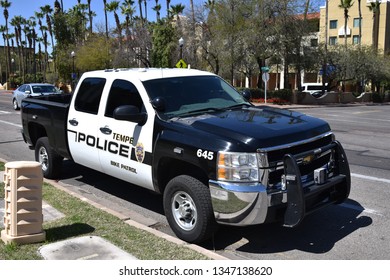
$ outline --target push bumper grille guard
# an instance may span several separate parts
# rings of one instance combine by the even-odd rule
[[[291,154],[286,154],[283,159],[285,180],[287,191],[287,207],[284,216],[284,227],[295,227],[303,220],[304,216],[327,205],[341,203],[349,196],[351,180],[349,166],[345,152],[341,145],[337,140],[321,148],[293,155]],[[299,167],[297,163],[297,159],[308,157],[314,157],[330,150],[334,153],[334,176],[328,179],[322,184],[313,184],[304,188],[302,183],[300,171]]]

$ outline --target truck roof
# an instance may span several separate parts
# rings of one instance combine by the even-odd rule
[[[117,78],[122,77],[128,77],[129,74],[134,78],[138,78],[139,80],[144,81],[163,78],[193,76],[216,75],[209,72],[193,69],[167,68],[121,68],[119,69],[111,69],[101,70],[86,72],[82,75],[85,77],[113,77]]]

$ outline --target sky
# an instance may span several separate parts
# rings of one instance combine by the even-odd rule
[[[40,11],[40,7],[50,4],[53,7],[55,0],[8,0],[12,3],[9,9],[9,21],[15,16],[19,16],[20,15],[26,18],[33,16],[35,11]],[[104,21],[103,0],[91,0],[91,8],[97,15],[93,20],[93,28],[96,29],[96,24],[104,26]],[[155,13],[152,9],[155,5],[155,0],[147,0],[148,8],[148,18],[153,21],[155,18]],[[64,10],[68,10],[77,3],[77,0],[63,0],[64,6]],[[171,0],[171,5],[174,5],[182,3],[186,8],[186,10],[190,8],[190,1],[188,0],[181,1],[177,0]],[[161,17],[166,17],[166,0],[159,0],[159,3],[162,7],[161,12]],[[3,14],[3,10],[0,6],[0,25],[5,25],[5,20]],[[114,27],[115,24],[112,12],[108,17],[110,26]],[[194,5],[201,4],[206,0],[194,0]],[[138,1],[135,0],[136,14],[139,15],[138,5]],[[81,3],[87,3],[87,0],[82,0]],[[111,2],[111,0],[107,0],[107,3]],[[120,10],[118,10],[118,15],[120,15]],[[42,21],[46,24],[45,20]],[[124,20],[122,16],[122,20]]]

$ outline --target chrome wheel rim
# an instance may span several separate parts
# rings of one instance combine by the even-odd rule
[[[189,231],[195,228],[197,220],[197,210],[194,202],[192,198],[185,192],[181,191],[174,194],[171,207],[174,219],[179,227],[186,231]]]
[[[42,170],[45,171],[48,169],[49,162],[48,159],[48,155],[47,151],[44,147],[40,147],[38,152],[39,162],[40,162],[42,166]]]

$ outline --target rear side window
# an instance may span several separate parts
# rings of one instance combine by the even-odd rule
[[[75,109],[78,111],[97,115],[101,98],[105,83],[106,83],[106,79],[102,78],[85,78],[82,83],[77,94],[75,102]]]

